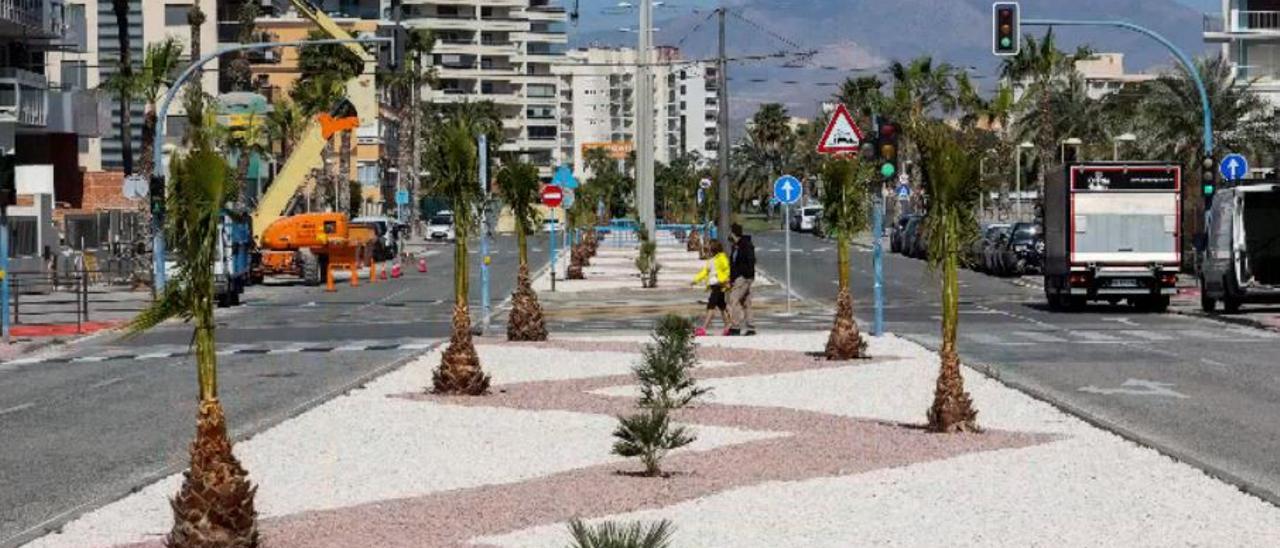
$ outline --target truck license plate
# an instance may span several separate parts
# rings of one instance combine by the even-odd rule
[[[1110,286],[1116,288],[1135,288],[1139,287],[1138,281],[1134,279],[1114,279],[1110,281]]]

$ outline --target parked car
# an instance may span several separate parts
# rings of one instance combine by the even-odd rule
[[[1003,269],[1002,256],[1001,251],[1008,241],[1014,226],[1003,224],[996,227],[994,231],[989,236],[983,252],[983,269],[985,272],[998,275]]]
[[[427,238],[431,240],[437,240],[452,241],[456,239],[456,235],[452,213],[443,212],[439,212],[428,219],[427,230]]]
[[[796,209],[792,215],[791,227],[793,231],[804,232],[810,232],[814,231],[815,225],[815,221],[822,210],[822,206],[808,206]]]
[[[913,217],[917,217],[916,215],[908,214],[901,214],[893,225],[890,238],[890,250],[894,253],[904,253],[903,241],[906,231],[907,225]]]
[[[1280,303],[1280,189],[1280,185],[1272,183],[1258,183],[1231,187],[1219,191],[1214,199],[1211,217],[1213,221],[1208,228],[1200,280],[1202,310],[1211,313],[1215,312],[1220,301],[1228,314],[1238,313],[1243,303]]]
[[[994,244],[994,239],[1002,229],[1006,229],[1012,226],[1006,223],[990,223],[980,227],[979,237],[974,240],[970,247],[968,254],[968,263],[973,270],[986,273],[987,269],[986,255],[990,246]]]
[[[1033,223],[1022,222],[1013,225],[1008,238],[1000,249],[1000,270],[996,274],[1010,276],[1019,276],[1040,271],[1044,244],[1042,227]]]

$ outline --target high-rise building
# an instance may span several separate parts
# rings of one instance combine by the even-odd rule
[[[557,162],[572,165],[575,172],[589,176],[585,168],[585,151],[594,148],[605,148],[614,159],[624,159],[634,148],[636,105],[634,80],[639,57],[636,50],[628,48],[584,48],[568,52],[565,63],[554,68],[560,79],[560,126]],[[716,68],[714,63],[683,60],[676,48],[661,47],[654,49],[650,62],[653,68],[655,161],[667,163],[684,154],[696,154],[703,162],[716,158],[718,146]]]
[[[1221,14],[1208,14],[1204,16],[1203,35],[1206,42],[1221,44],[1222,55],[1231,65],[1237,81],[1254,91],[1274,105],[1280,105],[1280,0],[1221,0]]]
[[[551,68],[564,60],[567,15],[565,9],[551,0],[401,0],[402,22],[408,28],[430,28],[438,39],[432,61],[438,80],[436,87],[426,92],[428,100],[438,103],[493,101],[503,115],[502,151],[514,153],[538,166],[543,177],[552,176],[558,133],[558,77]]]

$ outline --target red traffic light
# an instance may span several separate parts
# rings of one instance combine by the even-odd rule
[[[1004,23],[1009,22],[1012,18],[1013,13],[1011,9],[1000,9],[998,12],[1000,21]]]
[[[879,129],[879,133],[880,137],[885,138],[892,138],[896,134],[897,130],[896,125],[892,124],[883,124]]]

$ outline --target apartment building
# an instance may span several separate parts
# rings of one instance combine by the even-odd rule
[[[1075,64],[1076,69],[1084,79],[1087,96],[1091,99],[1097,100],[1118,91],[1127,85],[1138,84],[1156,79],[1159,75],[1143,73],[1129,73],[1125,71],[1124,54],[1120,53],[1098,53],[1087,59],[1078,60]]]
[[[423,96],[437,103],[492,101],[502,111],[504,131],[500,150],[514,154],[537,165],[544,179],[551,177],[556,162],[559,78],[552,68],[563,61],[567,41],[565,8],[550,0],[400,0],[402,24],[409,28],[428,28],[435,32],[437,39],[432,61],[437,72],[438,84]]]
[[[625,159],[633,150],[636,117],[635,76],[639,53],[631,48],[583,48],[568,52],[566,62],[554,68],[560,79],[559,134],[556,162],[573,166],[575,172],[589,176],[585,168],[585,151],[595,148],[605,148],[614,159]],[[718,145],[716,67],[711,63],[683,60],[678,49],[660,46],[650,54],[654,78],[655,161],[667,163],[684,154],[695,153],[705,162],[716,158]]]
[[[1280,0],[1221,0],[1221,14],[1207,14],[1204,18],[1203,35],[1206,42],[1221,45],[1222,56],[1231,63],[1236,77],[1273,104],[1280,105]]]

